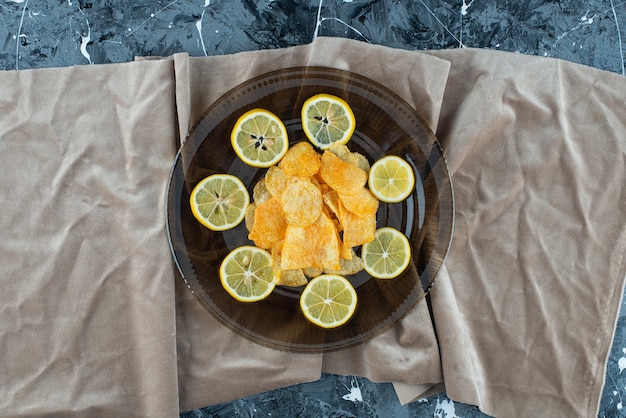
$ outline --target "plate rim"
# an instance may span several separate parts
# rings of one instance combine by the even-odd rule
[[[180,140],[180,132],[178,132],[177,139],[178,148],[169,172],[165,193],[165,226],[171,255],[176,267],[177,274],[184,282],[187,288],[208,312],[222,324],[235,332],[260,345],[281,351],[300,353],[318,353],[328,351],[334,351],[360,345],[386,332],[403,318],[425,299],[430,306],[430,290],[440,276],[449,253],[454,235],[456,219],[456,206],[454,189],[452,178],[443,147],[430,126],[420,112],[397,93],[381,83],[360,74],[347,70],[325,66],[309,66],[305,65],[285,67],[275,70],[265,72],[245,80],[231,88],[214,100],[190,126],[182,142]],[[449,222],[450,227],[449,238],[442,253],[438,255],[441,259],[439,267],[427,286],[422,283],[424,296],[392,321],[374,332],[356,341],[329,348],[325,347],[325,343],[320,343],[321,347],[295,347],[295,343],[286,343],[279,345],[266,341],[261,337],[248,334],[222,318],[202,298],[195,290],[189,281],[177,256],[171,231],[172,226],[170,222],[170,201],[172,197],[172,187],[179,162],[184,172],[181,160],[184,146],[205,118],[224,100],[231,96],[245,84],[249,84],[274,74],[301,71],[305,77],[310,71],[329,72],[339,74],[350,79],[357,79],[362,82],[367,81],[389,94],[396,100],[400,101],[420,122],[426,130],[432,142],[438,153],[439,162],[442,166],[446,176],[448,186],[449,212]],[[439,197],[441,192],[437,187]],[[201,142],[198,147],[204,142],[205,138]],[[426,151],[422,150],[426,156]]]

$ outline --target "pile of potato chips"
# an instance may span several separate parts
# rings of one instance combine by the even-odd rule
[[[264,178],[255,185],[253,192],[253,201],[248,207],[245,218],[250,240],[258,247],[268,250],[272,256],[277,285],[296,286],[306,285],[308,277],[315,277],[323,273],[346,275],[354,274],[363,269],[363,263],[352,248],[374,240],[376,229],[376,217],[379,201],[365,186],[368,180],[369,163],[363,155],[351,151],[344,145],[335,144],[321,154],[316,151],[309,142],[305,141],[292,145],[279,163],[269,168]]]

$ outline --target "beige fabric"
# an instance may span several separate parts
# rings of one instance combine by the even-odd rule
[[[442,376],[451,399],[479,405],[486,413],[497,416],[596,416],[606,364],[626,271],[626,78],[557,60],[497,52],[467,49],[423,53],[390,49],[347,40],[320,38],[310,46],[199,59],[178,55],[172,59],[112,65],[0,73],[0,192],[1,196],[0,291],[0,416],[177,416],[178,410],[203,406],[294,383],[317,379],[322,371],[362,375],[377,381],[394,381],[401,400],[440,389]],[[223,328],[196,302],[173,270],[164,224],[164,192],[178,140],[213,101],[242,80],[273,69],[307,64],[349,69],[383,83],[419,109],[436,130],[448,158],[456,197],[456,226],[451,252],[431,295],[438,343],[424,303],[388,332],[356,349],[322,355],[285,354],[257,346]]]
[[[446,263],[447,273],[436,283],[432,296],[436,327],[440,343],[446,388],[450,398],[478,405],[488,414],[503,417],[538,416],[596,416],[609,352],[626,273],[626,77],[556,60],[482,50],[437,51],[433,54],[452,63],[438,133],[451,167],[456,203],[456,223],[452,247]]]
[[[406,383],[427,384],[426,389],[442,380],[438,348],[427,306],[424,302],[393,328],[370,342],[353,349],[324,354],[296,354],[280,352],[259,346],[233,334],[204,310],[179,280],[177,290],[177,317],[180,402],[183,410],[204,406],[299,382],[319,379],[322,371],[365,376],[375,381],[399,380]],[[430,124],[436,126],[450,63],[427,55],[373,46],[346,40],[321,38],[311,45],[279,50],[241,53],[229,56],[201,58],[189,58],[183,54],[175,56],[179,126],[183,138],[188,129],[216,99],[242,81],[269,71],[291,66],[318,65],[350,70],[372,78],[388,86],[420,111]]]
[[[0,416],[175,416],[178,412],[173,267],[165,235],[164,220],[165,186],[175,151],[174,71],[169,61],[0,73],[0,193],[1,199],[0,282]]]

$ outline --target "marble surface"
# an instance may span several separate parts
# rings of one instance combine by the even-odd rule
[[[0,0],[0,70],[13,70],[133,61],[135,56],[164,56],[184,51],[193,56],[217,55],[249,50],[278,48],[309,43],[316,36],[338,36],[405,49],[435,49],[469,47],[488,48],[563,59],[625,75],[626,19],[626,2],[618,0],[525,0],[342,0],[176,0],[160,1],[114,0]],[[423,417],[485,417],[476,407],[452,401],[442,394],[401,406],[390,384],[375,384],[361,377],[324,375],[319,381],[288,387],[223,404],[181,413],[182,417]],[[626,349],[626,308],[618,319],[615,339],[609,360],[599,417],[626,416]]]

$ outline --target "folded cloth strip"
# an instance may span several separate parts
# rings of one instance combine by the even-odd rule
[[[4,240],[0,244],[3,319],[0,329],[0,408],[6,415],[125,416],[175,416],[179,411],[220,402],[278,387],[319,378],[321,371],[361,375],[376,381],[393,381],[401,401],[408,401],[444,380],[450,398],[480,406],[488,414],[498,416],[596,416],[606,363],[626,275],[626,78],[557,60],[474,49],[421,52],[402,51],[343,39],[319,38],[308,46],[203,58],[176,55],[170,59],[101,66],[0,73],[0,158]],[[316,64],[354,71],[386,85],[422,113],[444,147],[455,191],[456,226],[446,265],[431,292],[433,323],[423,302],[391,329],[358,347],[324,354],[281,353],[255,344],[227,330],[198,304],[175,272],[168,249],[164,218],[165,185],[178,143],[211,103],[237,83],[276,68]]]

